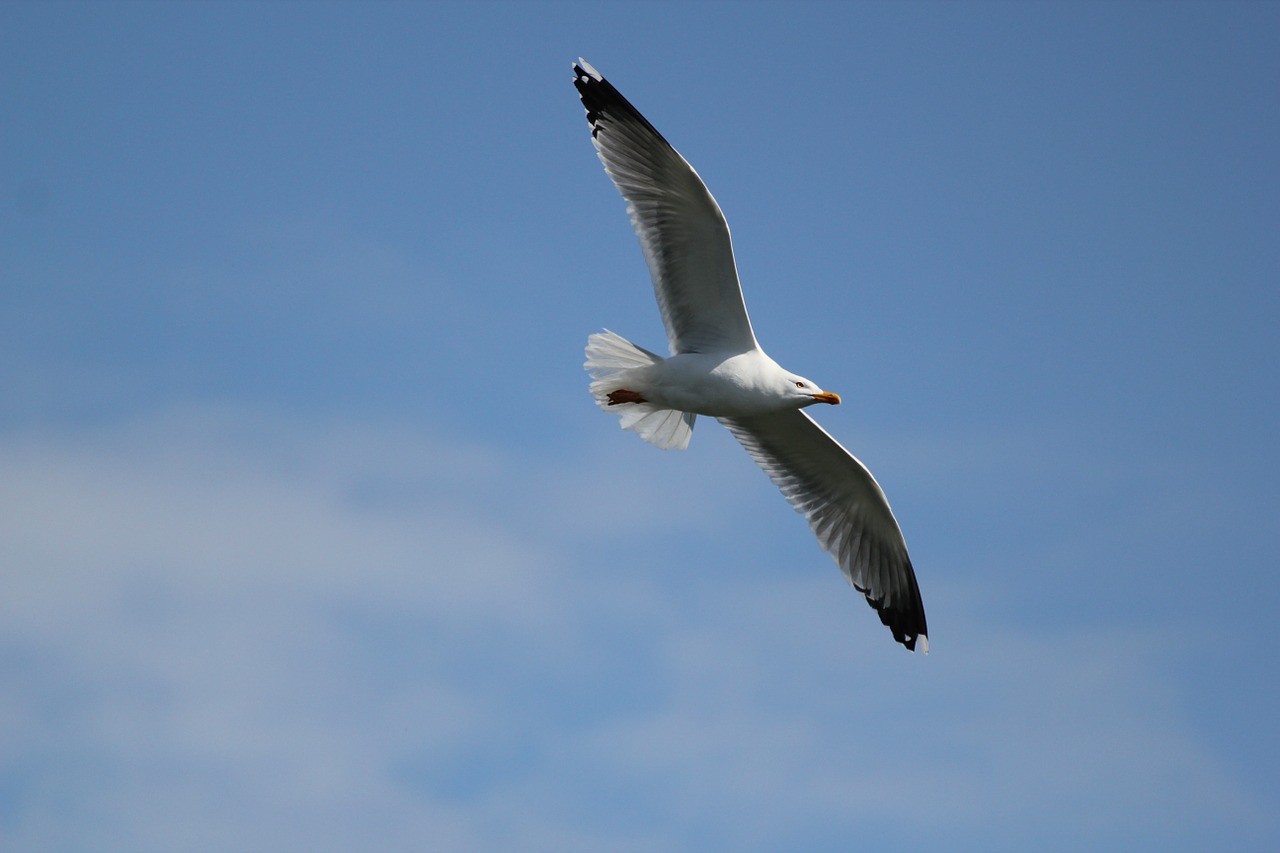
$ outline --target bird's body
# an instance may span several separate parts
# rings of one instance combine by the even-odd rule
[[[574,74],[601,161],[625,199],[649,267],[672,355],[663,358],[609,331],[590,335],[586,351],[592,394],[603,409],[619,414],[621,425],[662,449],[686,449],[698,414],[717,418],[734,434],[798,512],[804,513],[819,541],[905,647],[914,650],[917,640],[927,652],[927,630],[920,594],[904,540],[883,493],[866,468],[801,410],[817,403],[839,404],[840,398],[780,366],[757,344],[741,293],[728,227],[718,205],[694,170],[626,99],[585,61],[579,60]]]
[[[717,352],[678,354],[637,370],[627,377],[627,385],[656,407],[715,417],[743,417],[796,407],[793,395],[787,393],[795,384],[787,381],[779,388],[778,375],[787,373],[760,349],[727,355]],[[823,392],[807,393],[811,398]]]

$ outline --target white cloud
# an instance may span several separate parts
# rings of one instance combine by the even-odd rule
[[[709,550],[740,533],[750,512],[786,513],[766,492],[735,489],[757,476],[728,443],[711,440],[695,462],[616,468],[632,456],[583,456],[552,466],[482,447],[448,446],[393,426],[315,423],[228,407],[173,410],[107,428],[73,427],[0,436],[0,555],[7,572],[0,612],[0,651],[7,663],[0,697],[3,835],[21,848],[242,849],[640,849],[841,847],[851,832],[874,842],[976,849],[1068,849],[1118,836],[1168,846],[1232,825],[1261,826],[1260,807],[1193,735],[1155,661],[1159,638],[1111,633],[1022,634],[985,624],[971,593],[934,582],[929,597],[940,635],[928,659],[901,652],[810,542],[797,542],[801,567],[752,566],[751,547],[724,543],[736,566],[653,565],[665,539],[704,539]]]
[[[662,705],[617,717],[594,731],[584,746],[620,774],[643,780],[663,797],[663,811],[689,833],[723,831],[734,849],[778,849],[817,826],[857,835],[874,847],[974,849],[1080,849],[1081,843],[1110,848],[1115,837],[1138,849],[1177,849],[1190,838],[1213,837],[1209,827],[1261,828],[1269,822],[1264,808],[1195,737],[1154,662],[1168,639],[1098,632],[1029,637],[975,624],[952,624],[945,642],[923,661],[877,643],[877,631],[848,627],[850,603],[817,579],[761,584],[726,594],[718,615],[699,627],[679,626],[663,643],[661,670],[671,688]],[[964,612],[964,597],[934,587],[935,610]]]

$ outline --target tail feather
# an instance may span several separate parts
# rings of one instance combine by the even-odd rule
[[[587,360],[584,366],[594,379],[598,379],[621,370],[650,366],[662,362],[664,358],[636,345],[607,329],[602,332],[590,335],[585,352]]]
[[[635,432],[644,440],[662,449],[684,449],[688,446],[696,417],[693,413],[661,408],[647,403],[625,403],[610,405],[608,395],[612,392],[643,381],[643,370],[662,362],[663,358],[630,342],[609,330],[589,336],[584,366],[592,378],[590,391],[599,406],[606,411],[619,415],[621,428]]]
[[[663,450],[672,449],[683,450],[688,448],[696,415],[691,413],[668,409],[661,409],[645,404],[620,404],[632,411],[621,413],[621,428],[634,432],[647,442]]]

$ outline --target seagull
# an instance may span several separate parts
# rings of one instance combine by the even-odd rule
[[[670,356],[664,358],[608,330],[588,336],[585,367],[591,376],[590,391],[601,409],[619,415],[622,427],[661,449],[687,449],[697,415],[714,417],[729,430],[808,523],[822,546],[903,646],[928,652],[927,626],[920,592],[902,532],[882,490],[867,468],[817,424],[803,409],[818,403],[838,405],[841,397],[780,366],[760,348],[748,317],[734,259],[729,229],[720,207],[693,168],[614,86],[582,58],[572,67],[598,156],[623,198],[646,260],[668,339]]]

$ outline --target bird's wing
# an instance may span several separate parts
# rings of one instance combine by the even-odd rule
[[[673,354],[717,350],[743,352],[757,347],[740,288],[728,227],[720,208],[692,167],[610,83],[582,59],[574,66],[575,84],[587,113],[594,145],[607,173],[628,203],[628,211],[646,258]]]
[[[801,410],[788,410],[769,414],[721,420],[778,487],[795,509],[806,516],[823,549],[832,556],[850,582],[863,594],[899,643],[913,651],[918,639],[927,653],[927,626],[920,591],[902,534],[883,492],[866,467]]]

